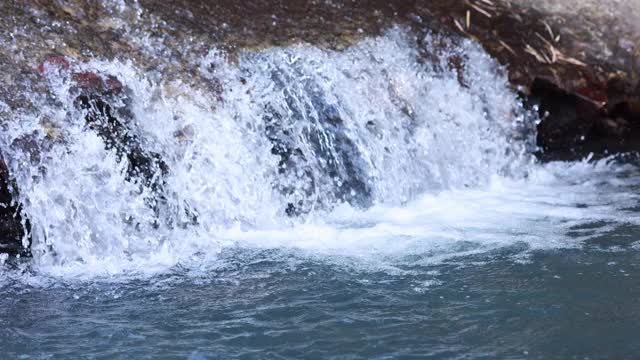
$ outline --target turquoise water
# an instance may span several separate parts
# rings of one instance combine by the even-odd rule
[[[408,274],[364,273],[271,251],[231,250],[222,255],[223,264],[217,269],[194,274],[184,269],[150,279],[123,283],[55,283],[43,288],[16,283],[2,286],[1,345],[5,358],[145,358],[156,359],[283,358],[497,358],[568,359],[633,358],[640,348],[636,338],[640,325],[640,288],[638,284],[640,252],[629,247],[629,239],[640,235],[638,227],[618,229],[579,250],[538,251],[525,262],[514,261],[513,256],[527,249],[521,243],[488,254],[459,258],[449,264],[407,267]]]
[[[408,358],[479,359],[488,358],[576,359],[633,358],[640,349],[636,336],[640,327],[640,229],[637,202],[637,171],[635,166],[602,163],[554,164],[539,169],[562,171],[571,179],[556,178],[554,183],[518,182],[480,191],[465,191],[428,197],[398,209],[391,208],[352,213],[348,219],[338,210],[342,222],[325,223],[333,232],[321,227],[290,228],[281,232],[247,232],[214,256],[204,253],[167,268],[93,274],[88,264],[49,267],[33,261],[5,261],[0,284],[0,345],[6,358],[44,359],[111,358],[188,359]],[[434,210],[422,207],[440,202],[442,206]]]

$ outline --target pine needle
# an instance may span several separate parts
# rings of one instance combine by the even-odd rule
[[[517,56],[517,54],[513,49],[512,47],[511,47],[506,43],[502,40],[499,40],[499,42],[501,45],[502,46],[512,54],[515,56]]]
[[[492,18],[492,15],[487,11],[483,9],[477,5],[470,3],[468,3],[468,5],[478,12],[489,18]]]

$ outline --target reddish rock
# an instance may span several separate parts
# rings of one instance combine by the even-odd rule
[[[90,72],[86,72],[74,73],[71,77],[72,79],[78,87],[84,90],[91,91],[101,91],[104,87],[104,82],[102,78],[94,72]]]
[[[106,87],[105,85],[106,90],[116,93],[122,92],[123,88],[123,84],[114,76],[109,75],[106,80],[105,83]]]
[[[70,69],[71,65],[70,61],[63,56],[53,55],[43,61],[36,69],[39,74],[44,76],[47,70],[50,69],[66,70]]]
[[[123,85],[115,76],[109,75],[104,77],[98,73],[93,71],[74,71],[74,67],[69,59],[63,56],[51,55],[40,64],[36,69],[37,73],[42,76],[47,76],[47,69],[57,69],[71,72],[71,79],[78,88],[84,93],[108,92],[113,93],[120,93],[123,89]]]

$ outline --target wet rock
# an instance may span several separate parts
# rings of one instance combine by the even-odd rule
[[[538,144],[541,148],[540,158],[544,160],[573,160],[591,156],[600,157],[614,154],[640,151],[640,113],[638,105],[639,93],[627,88],[628,84],[627,79],[621,81],[625,83],[620,89],[620,81],[610,81],[599,87],[589,85],[573,90],[562,88],[551,80],[535,79],[531,88],[529,100],[538,104],[542,121],[538,127]]]
[[[490,54],[507,67],[511,83],[526,96],[531,107],[537,104],[543,119],[539,127],[540,158],[544,160],[581,158],[592,152],[599,154],[640,150],[640,49],[637,34],[629,34],[614,23],[615,31],[589,31],[594,19],[555,16],[510,0],[425,1],[403,0],[377,0],[337,2],[297,0],[287,1],[253,0],[242,2],[227,0],[212,2],[196,0],[143,0],[119,4],[84,0],[48,1],[0,1],[0,81],[0,100],[13,108],[38,114],[38,105],[31,99],[50,95],[41,75],[67,71],[81,93],[75,104],[86,113],[87,128],[101,135],[107,147],[129,163],[127,177],[154,191],[162,203],[164,191],[163,177],[169,170],[159,155],[146,150],[130,130],[127,109],[114,109],[115,99],[126,91],[117,79],[91,72],[74,70],[74,62],[95,58],[110,60],[123,56],[141,69],[157,71],[168,81],[178,79],[220,92],[218,84],[200,78],[196,63],[213,47],[225,49],[231,58],[240,51],[303,42],[339,50],[366,36],[375,35],[396,24],[409,26],[418,34],[435,31],[479,41]],[[304,135],[325,166],[325,174],[313,174],[307,165],[311,158],[294,140],[294,132],[276,116],[266,120],[266,135],[273,144],[273,153],[280,157],[280,170],[283,176],[302,176],[308,179],[306,192],[318,188],[320,178],[339,182],[341,190],[329,197],[366,207],[370,192],[355,146],[344,134],[345,129],[339,117],[319,101],[314,106],[322,109],[320,118]],[[4,164],[0,170],[0,199],[4,206],[0,212],[0,252],[20,253],[22,239],[28,232],[15,201],[16,189]],[[15,145],[24,147],[32,160],[39,156],[29,139],[22,139]],[[295,215],[310,207],[293,196],[289,212]],[[462,67],[461,59],[452,58],[449,65],[456,70]],[[322,140],[325,134],[332,134],[332,147],[326,147]],[[282,192],[291,195],[297,191],[284,185]],[[188,130],[178,136],[188,140]]]
[[[283,73],[273,72],[272,77],[285,96],[286,109],[277,110],[269,103],[265,108],[265,134],[273,146],[271,152],[279,158],[278,171],[280,179],[275,188],[286,197],[289,202],[285,211],[289,216],[299,216],[318,209],[329,210],[338,203],[348,203],[356,207],[364,208],[370,206],[372,199],[372,190],[367,176],[368,172],[361,153],[348,135],[348,129],[335,106],[328,104],[324,95],[312,82],[301,83],[299,88],[294,90],[290,89]],[[307,101],[301,101],[299,96],[303,96]]]
[[[87,128],[95,133],[104,141],[106,149],[114,151],[119,162],[126,161],[126,180],[138,184],[141,191],[148,190],[150,194],[145,200],[146,204],[155,212],[155,227],[161,222],[170,227],[177,226],[184,226],[197,223],[198,219],[197,211],[187,206],[179,210],[184,212],[184,217],[178,218],[188,218],[188,223],[178,223],[175,217],[167,213],[168,204],[166,188],[166,178],[170,171],[168,166],[160,154],[145,149],[141,141],[131,130],[127,124],[132,123],[132,119],[126,109],[119,111],[119,118],[110,104],[115,102],[113,90],[109,88],[104,93],[95,92],[81,95],[76,99],[76,106],[84,111],[84,116]]]
[[[46,58],[36,69],[39,75],[44,76],[48,72],[54,70],[67,70],[71,67],[71,63],[66,57],[57,55],[53,55]]]
[[[22,66],[42,59],[53,50],[60,55],[48,58],[39,70],[69,67],[68,58],[84,60],[90,57],[111,59],[124,54],[140,68],[158,70],[168,79],[179,78],[207,87],[212,85],[199,77],[194,65],[212,47],[225,48],[231,59],[239,51],[304,42],[335,49],[341,49],[366,36],[375,35],[396,24],[412,27],[417,34],[436,31],[471,39],[480,42],[489,53],[508,68],[510,80],[515,88],[522,87],[528,92],[535,79],[546,79],[570,94],[606,99],[607,107],[618,107],[621,102],[629,104],[619,108],[620,115],[610,110],[608,116],[615,121],[619,117],[631,122],[634,105],[638,103],[640,56],[640,34],[624,26],[635,19],[620,21],[600,20],[593,15],[573,16],[544,12],[544,7],[526,1],[506,0],[431,1],[399,0],[372,0],[340,3],[299,0],[286,1],[252,0],[241,3],[228,0],[210,2],[195,0],[142,0],[122,6],[84,0],[52,1],[27,0],[19,2],[4,2],[0,4],[0,12],[7,15],[0,19],[0,42],[21,48],[12,66],[3,66],[3,70],[14,78],[6,84],[24,84]],[[135,41],[142,33],[149,44],[163,44],[162,57]],[[78,74],[78,82],[94,82],[89,74]],[[594,31],[599,25],[612,31]],[[452,67],[460,66],[458,59],[452,59]],[[553,157],[553,151],[548,147],[547,157]],[[6,54],[16,53],[7,46]],[[635,100],[628,99],[635,92]]]
[[[160,192],[164,186],[157,179],[167,175],[169,171],[168,167],[159,154],[145,150],[142,146],[140,141],[121,120],[116,117],[112,108],[105,96],[93,94],[79,96],[76,100],[76,105],[85,112],[85,119],[88,129],[95,131],[103,140],[107,149],[114,150],[119,161],[126,159],[128,164],[126,172],[128,181],[139,180],[146,187],[150,188],[155,192]]]
[[[44,69],[51,69],[52,64],[57,72],[64,72],[71,79],[73,91],[79,93],[74,102],[75,107],[82,112],[87,130],[95,132],[103,141],[106,149],[114,152],[119,163],[125,161],[127,165],[125,172],[126,180],[139,185],[141,192],[146,191],[150,194],[145,200],[147,205],[154,210],[156,225],[162,222],[168,226],[183,226],[187,224],[177,224],[177,220],[166,214],[168,205],[166,189],[166,178],[170,171],[168,166],[160,154],[146,149],[142,141],[135,133],[131,127],[135,122],[132,114],[129,108],[128,91],[116,77],[91,71],[76,71],[75,62],[67,58],[61,61],[59,57],[49,57]],[[188,208],[182,209],[191,223],[197,223],[197,211]],[[59,73],[53,76],[63,75]]]
[[[116,77],[85,70],[77,71],[76,60],[66,57],[53,55],[46,58],[42,64],[37,67],[37,72],[42,76],[49,76],[49,72],[55,72],[50,76],[69,76],[74,90],[79,93],[74,103],[76,107],[84,113],[84,119],[88,129],[95,132],[104,142],[107,149],[115,151],[118,161],[127,161],[128,166],[126,172],[127,180],[137,182],[143,186],[152,190],[155,195],[161,196],[164,186],[163,178],[169,173],[168,167],[159,154],[144,149],[140,140],[131,130],[128,124],[133,123],[133,117],[128,108],[128,101],[126,90]],[[116,109],[111,104],[122,104]]]
[[[345,202],[357,207],[366,207],[370,205],[372,192],[361,159],[361,155],[353,142],[346,135],[344,126],[339,118],[328,118],[326,113],[322,113],[317,123],[310,124],[301,134],[283,124],[279,114],[272,113],[265,120],[266,135],[273,145],[271,153],[279,157],[278,171],[282,180],[275,186],[289,201],[285,212],[290,216],[299,216],[318,209],[328,210],[337,203]],[[311,148],[304,148],[297,140],[302,139]]]
[[[537,142],[542,149],[541,156],[552,153],[562,157],[569,158],[583,154],[592,142],[591,135],[597,124],[604,122],[602,105],[561,89],[548,80],[538,79],[532,84],[529,100],[531,104],[535,104],[539,110],[539,115],[543,119],[538,128]]]
[[[29,249],[30,243],[30,224],[27,218],[25,218],[21,207],[17,201],[17,189],[14,182],[12,181],[8,170],[4,160],[0,156],[0,252],[12,255],[17,255],[28,256],[30,253]]]
[[[538,145],[542,148],[538,156],[544,160],[568,160],[577,159],[592,155],[599,157],[617,153],[634,152],[640,150],[640,114],[634,110],[634,103],[629,101],[623,101],[615,105],[609,105],[607,96],[598,98],[593,92],[572,93],[560,88],[551,81],[537,78],[533,83],[529,96],[530,105],[535,104],[539,110],[542,120],[538,128]]]

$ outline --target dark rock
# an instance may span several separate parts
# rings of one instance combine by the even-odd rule
[[[109,75],[102,75],[92,71],[75,71],[74,61],[68,58],[57,56],[50,56],[37,69],[38,73],[44,76],[47,69],[55,68],[59,72],[69,73],[74,87],[80,94],[75,101],[75,107],[84,112],[84,118],[87,128],[95,132],[104,141],[106,149],[114,151],[119,162],[126,159],[128,166],[126,172],[127,181],[137,182],[143,187],[151,189],[154,197],[148,201],[152,207],[157,208],[157,202],[162,200],[165,186],[164,179],[169,172],[169,168],[159,154],[146,150],[139,139],[131,130],[128,124],[133,123],[133,116],[128,109],[128,98],[122,84],[116,77]],[[111,104],[123,104],[115,110]]]
[[[126,158],[128,164],[127,173],[127,180],[140,180],[144,186],[160,192],[164,185],[156,179],[166,176],[170,170],[159,154],[145,150],[142,146],[140,140],[132,133],[125,123],[116,117],[106,97],[94,94],[92,95],[82,95],[77,98],[76,105],[85,112],[85,121],[88,128],[96,132],[104,140],[107,150],[114,150],[119,162]]]
[[[160,154],[146,149],[143,143],[130,127],[135,122],[132,114],[129,110],[128,91],[116,77],[109,75],[101,75],[94,72],[73,73],[71,77],[81,94],[75,100],[76,107],[84,112],[84,119],[88,129],[95,132],[104,142],[106,149],[114,151],[119,162],[126,160],[127,165],[126,174],[126,180],[140,186],[140,191],[149,190],[150,196],[145,199],[146,205],[154,211],[155,215],[154,226],[158,226],[161,222],[169,227],[178,226],[184,227],[198,222],[198,212],[186,204],[179,209],[172,210],[182,212],[184,216],[175,216],[172,212],[166,189],[166,178],[170,172],[169,167]],[[188,128],[178,135],[188,136]],[[114,108],[112,104],[121,104],[119,108]]]
[[[357,207],[368,207],[371,203],[372,190],[368,180],[368,172],[358,148],[348,136],[348,130],[335,107],[327,103],[325,97],[312,82],[301,84],[298,90],[305,93],[310,99],[309,103],[295,100],[282,73],[274,72],[272,77],[277,85],[284,93],[288,111],[283,114],[277,111],[269,104],[265,107],[265,134],[272,144],[272,153],[280,158],[278,172],[281,176],[281,182],[275,185],[276,189],[285,195],[289,202],[285,211],[290,216],[298,216],[316,209],[328,210],[336,204],[345,202]],[[305,122],[303,127],[299,125],[303,118]]]
[[[591,133],[596,128],[596,124],[603,122],[604,111],[601,104],[589,100],[561,89],[551,82],[543,79],[536,79],[531,88],[529,102],[537,105],[542,121],[538,127],[537,141],[542,150],[541,156],[552,153],[562,157],[569,158],[582,155],[588,150],[588,145],[592,145]]]
[[[640,150],[640,118],[633,102],[624,101],[612,106],[608,106],[607,102],[595,100],[592,92],[581,92],[589,93],[591,98],[578,93],[571,93],[562,89],[549,80],[541,79],[536,79],[533,83],[529,97],[529,102],[538,106],[539,111],[542,121],[538,127],[538,145],[542,148],[539,157],[544,160],[569,160],[582,158],[591,155],[598,157],[618,153],[631,152]]]
[[[184,226],[197,223],[197,211],[187,206],[182,209],[190,223],[180,223],[170,215],[165,217],[161,214],[168,206],[166,187],[166,177],[170,171],[168,166],[160,154],[145,149],[141,141],[129,128],[127,124],[133,121],[126,109],[119,111],[121,118],[117,117],[110,103],[115,103],[111,89],[106,92],[80,95],[76,100],[76,106],[84,111],[87,128],[93,131],[104,140],[106,149],[114,151],[119,162],[126,160],[127,164],[126,175],[126,180],[138,184],[141,191],[148,189],[151,195],[145,199],[146,205],[155,211],[155,227],[161,222],[168,226]]]
[[[21,205],[17,203],[17,189],[9,174],[7,167],[1,156],[0,159],[0,253],[15,255],[29,256],[30,232],[31,230],[29,220],[24,216]],[[28,246],[23,246],[23,239]]]

